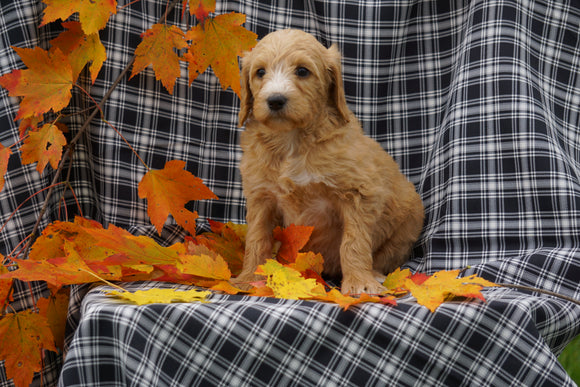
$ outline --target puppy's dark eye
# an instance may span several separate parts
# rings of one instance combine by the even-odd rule
[[[307,77],[310,73],[310,72],[307,68],[303,67],[299,67],[295,70],[295,74],[299,77],[303,78]]]
[[[259,78],[263,78],[265,76],[266,72],[266,70],[262,68],[261,68],[256,71],[256,76]]]

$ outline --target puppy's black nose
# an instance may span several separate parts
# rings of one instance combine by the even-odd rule
[[[282,109],[285,105],[287,101],[287,98],[283,95],[279,94],[275,94],[275,95],[270,96],[267,100],[268,105],[271,111],[278,111]]]

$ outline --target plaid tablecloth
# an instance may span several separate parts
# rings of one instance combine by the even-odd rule
[[[276,29],[294,27],[313,33],[324,44],[337,43],[342,53],[347,102],[360,119],[366,133],[379,141],[416,186],[426,206],[426,224],[407,267],[423,272],[470,267],[465,274],[476,273],[492,281],[532,286],[580,299],[580,10],[574,2],[508,1],[340,1],[326,0],[286,1],[217,1],[217,14],[235,11],[247,14],[246,27],[261,36]],[[409,298],[397,306],[361,305],[344,312],[337,306],[322,303],[214,295],[209,304],[123,305],[103,296],[103,287],[88,292],[83,287],[74,290],[70,310],[69,348],[63,366],[62,357],[47,358],[42,380],[46,385],[56,384],[62,366],[60,385],[136,386],[195,385],[494,385],[574,385],[555,359],[559,352],[580,330],[580,307],[557,298],[508,289],[486,289],[487,303],[447,303],[432,314]],[[233,91],[224,91],[210,70],[188,86],[185,64],[172,96],[166,92],[150,70],[120,84],[104,109],[107,120],[119,129],[149,166],[161,169],[169,159],[187,160],[187,169],[202,179],[221,200],[196,202],[190,207],[200,212],[199,230],[207,229],[207,219],[244,222],[244,203],[237,164],[239,160],[237,117],[239,102]],[[183,230],[170,223],[159,238],[147,219],[145,202],[137,197],[137,185],[146,170],[107,123],[96,119],[74,155],[71,182],[86,217],[154,237],[168,245],[184,238]],[[141,0],[118,13],[100,35],[109,57],[94,86],[84,77],[83,81],[98,101],[129,61],[142,33],[164,13],[166,0]],[[43,7],[38,1],[0,2],[0,75],[23,65],[10,47],[44,46],[60,32],[56,24],[38,29]],[[13,157],[0,200],[2,223],[25,199],[50,183],[51,171],[38,175],[33,164],[23,166]],[[0,234],[0,252],[6,254],[30,233],[44,199],[41,193],[25,203]],[[5,146],[17,141],[16,101],[0,90],[0,140]],[[67,213],[56,195],[42,224],[76,213],[75,199],[66,194]],[[31,307],[31,289],[19,283],[15,290],[14,309]],[[90,102],[77,90],[71,112],[81,112]],[[179,8],[169,16],[169,22],[186,28]],[[68,121],[72,136],[82,123],[82,117],[72,116]],[[132,288],[172,285],[146,283],[128,285]],[[0,367],[0,386],[11,386]],[[31,287],[36,297],[46,291],[42,285]]]

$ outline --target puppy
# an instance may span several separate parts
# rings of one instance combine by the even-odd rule
[[[233,282],[243,284],[260,279],[254,273],[259,265],[272,256],[273,243],[272,232],[275,227],[293,224],[314,226],[314,230],[310,241],[304,250],[321,253],[325,259],[324,273],[336,277],[342,275],[342,293],[381,293],[384,289],[377,279],[405,262],[422,229],[424,214],[422,202],[414,187],[399,170],[398,165],[375,141],[364,135],[360,124],[347,106],[343,89],[339,51],[335,46],[327,49],[312,36],[300,30],[282,30],[267,35],[242,60],[240,125],[246,127],[241,136],[242,157],[240,166],[244,193],[247,199],[247,220],[248,226],[243,271]]]

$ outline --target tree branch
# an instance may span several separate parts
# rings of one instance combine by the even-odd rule
[[[103,110],[104,106],[116,88],[125,76],[132,66],[135,60],[135,54],[107,91],[98,105],[94,107],[92,112],[85,121],[77,133],[70,142],[62,156],[61,160],[51,183],[51,187],[47,193],[46,197],[35,224],[31,232],[30,237],[24,250],[24,258],[28,255],[29,250],[36,238],[40,223],[47,210],[49,201],[53,194],[55,185],[59,180],[63,170],[65,162],[72,160],[71,156],[76,144],[80,139],[98,113]],[[165,13],[156,23],[163,23],[180,0],[173,0],[167,7]]]

